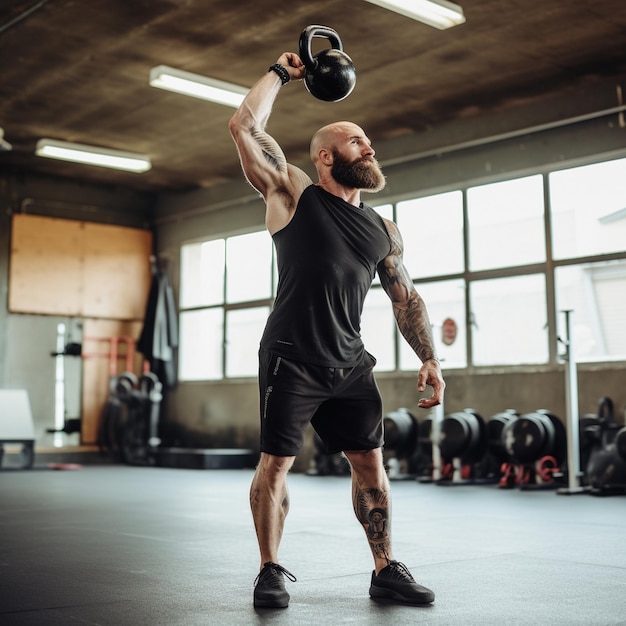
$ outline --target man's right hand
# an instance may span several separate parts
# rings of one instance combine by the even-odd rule
[[[306,69],[301,59],[297,54],[290,52],[284,52],[277,61],[277,63],[284,66],[289,73],[291,80],[300,80],[304,78]]]

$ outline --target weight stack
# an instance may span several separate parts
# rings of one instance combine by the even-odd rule
[[[485,454],[487,442],[485,422],[481,415],[471,408],[467,408],[461,412],[457,412],[446,415],[442,422],[439,444],[442,460],[442,478],[437,483],[443,485],[462,484],[474,484],[484,478],[481,474],[479,464]]]
[[[554,488],[558,486],[556,478],[563,478],[562,468],[566,467],[567,443],[565,426],[558,416],[545,409],[540,409],[534,412],[522,415],[507,424],[502,431],[502,442],[513,463],[517,465],[516,470],[518,474],[516,482],[520,489]]]

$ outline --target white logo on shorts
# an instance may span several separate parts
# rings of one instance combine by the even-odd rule
[[[269,397],[273,390],[273,386],[268,386],[266,390],[264,400],[263,418],[264,420],[267,416],[267,409],[268,405]]]
[[[275,367],[273,371],[273,375],[277,375],[282,359],[282,357],[278,356],[276,362]]]

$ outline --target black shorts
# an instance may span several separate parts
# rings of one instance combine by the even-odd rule
[[[259,352],[259,385],[260,393],[261,451],[278,456],[295,456],[302,450],[306,428],[310,422],[330,453],[346,450],[368,450],[377,448],[383,445],[382,399],[373,374],[373,370],[376,360],[366,351],[360,364],[350,368],[331,368],[292,361],[262,348]]]

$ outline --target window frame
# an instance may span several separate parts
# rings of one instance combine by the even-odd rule
[[[463,241],[463,270],[455,273],[424,275],[412,280],[419,293],[421,284],[458,280],[463,282],[465,294],[465,327],[463,335],[465,339],[466,365],[449,369],[466,371],[489,370],[508,371],[522,367],[518,364],[492,366],[475,364],[471,325],[472,321],[471,285],[476,281],[536,274],[543,274],[545,278],[545,293],[548,346],[548,360],[543,364],[527,364],[532,367],[553,367],[560,363],[561,356],[558,341],[558,332],[561,312],[556,310],[557,303],[555,277],[556,268],[585,264],[590,265],[614,261],[626,260],[626,251],[594,254],[588,256],[554,259],[552,247],[552,236],[553,224],[550,200],[550,175],[555,172],[586,165],[594,165],[626,158],[620,156],[606,159],[591,159],[572,165],[557,164],[517,174],[511,172],[482,183],[465,182],[461,185],[451,185],[440,191],[427,190],[397,198],[386,198],[379,204],[387,213],[391,207],[391,219],[396,221],[398,203],[460,190],[462,201]],[[498,183],[534,176],[542,176],[544,211],[543,222],[545,249],[545,261],[523,265],[498,267],[471,271],[469,255],[469,227],[468,190],[485,184]],[[180,312],[216,307],[224,309],[224,325],[228,316],[228,311],[263,306],[272,307],[277,283],[275,250],[272,244],[270,261],[272,265],[271,278],[271,297],[228,304],[224,293],[224,302],[206,307],[181,307]],[[399,344],[403,339],[396,327],[394,335],[394,369],[378,372],[383,376],[398,376],[410,371],[400,368],[400,353]],[[220,380],[233,380],[225,376],[227,355],[226,332],[224,327],[222,359],[224,377]],[[238,235],[208,237],[200,241],[224,239]],[[376,278],[371,289],[376,290],[383,289]],[[181,255],[183,246],[199,242],[199,240],[181,243]],[[247,232],[255,233],[265,229],[257,227]],[[407,237],[403,235],[406,246],[411,244]],[[617,358],[606,362],[614,363],[622,359]],[[184,279],[182,274],[179,278],[181,286]],[[389,314],[393,315],[390,303]],[[595,359],[593,363],[604,362]],[[224,263],[224,273],[228,269]],[[228,283],[224,276],[224,286]],[[442,366],[446,369],[445,361]]]

